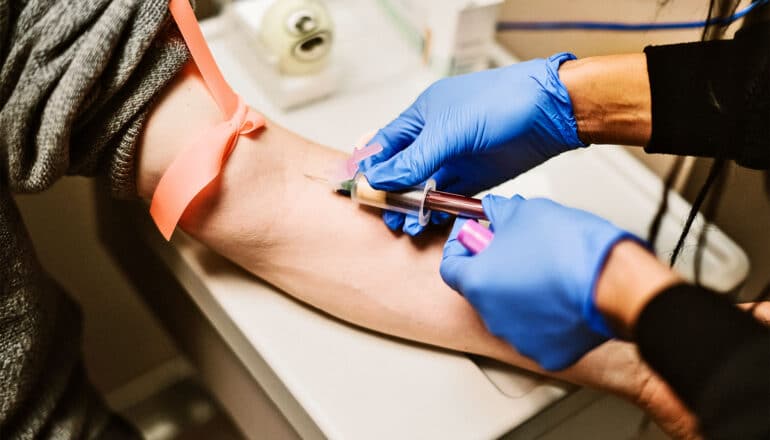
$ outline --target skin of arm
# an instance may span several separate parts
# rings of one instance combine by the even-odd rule
[[[578,135],[585,144],[616,144],[635,146],[645,146],[649,141],[652,129],[650,84],[647,69],[646,55],[640,53],[592,57],[564,62],[559,71],[560,78],[565,85],[569,93],[578,127]]]
[[[676,284],[683,282],[682,278],[636,242],[625,240],[615,245],[612,249],[596,285],[595,300],[598,309],[610,322],[614,330],[623,337],[629,338],[639,315],[650,300],[665,289]]]
[[[535,363],[489,333],[467,301],[445,285],[438,274],[446,231],[432,231],[417,239],[389,232],[376,212],[359,209],[346,198],[335,195],[325,186],[309,180],[304,174],[323,176],[332,164],[346,157],[343,153],[307,141],[268,120],[265,129],[240,139],[220,177],[194,200],[179,223],[183,230],[213,250],[298,299],[349,322],[384,333],[437,346],[481,355],[544,374]],[[160,96],[150,115],[141,137],[137,162],[137,187],[142,198],[150,199],[160,177],[182,147],[190,144],[203,130],[220,122],[222,118],[193,65],[189,65]],[[681,439],[694,434],[694,421],[664,383],[640,360],[633,345],[612,340],[586,355],[575,365],[551,376],[621,395],[651,412],[664,429]]]

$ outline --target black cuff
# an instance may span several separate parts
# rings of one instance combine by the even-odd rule
[[[745,344],[767,337],[768,329],[759,324],[752,316],[734,306],[725,298],[706,289],[690,285],[682,284],[665,290],[645,306],[638,319],[635,330],[635,338],[642,356],[664,379],[690,408],[694,408],[709,379]]]
[[[697,404],[693,410],[698,418],[701,434],[707,439],[770,439],[770,331],[765,338],[741,345],[730,358],[711,378],[700,394]]]
[[[739,63],[733,63],[734,41],[712,41],[703,43],[692,43],[661,46],[652,46],[645,48],[651,93],[652,113],[652,132],[650,141],[645,150],[649,153],[664,153],[711,157],[727,157],[734,147],[732,134],[735,130],[737,113],[740,106],[739,87],[735,78],[743,75]]]
[[[762,169],[770,168],[770,74],[770,26],[762,25],[738,33],[736,39],[649,47],[645,48],[652,99],[652,133],[650,141],[645,150],[649,153],[663,153],[732,159],[746,167]]]

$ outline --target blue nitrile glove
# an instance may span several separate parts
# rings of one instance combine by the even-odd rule
[[[519,196],[509,199],[497,196],[488,196],[483,199],[484,209],[490,220],[495,235],[488,248],[472,257],[456,238],[464,220],[458,219],[445,247],[440,273],[448,285],[462,294],[478,312],[491,333],[503,339],[547,370],[558,370],[568,367],[590,350],[613,335],[593,301],[595,286],[609,252],[618,241],[625,239],[639,240],[607,221],[588,212],[563,206],[547,199],[526,200]]]
[[[565,61],[575,59],[573,54],[561,53],[546,59],[537,59],[501,68],[440,80],[425,90],[409,108],[387,126],[381,129],[371,141],[380,143],[384,148],[382,152],[362,162],[361,167],[370,183],[375,189],[394,190],[416,185],[433,176],[439,190],[471,195],[504,182],[561,153],[584,145],[577,136],[577,126],[568,92],[558,76],[559,66]],[[416,218],[410,218],[404,223],[404,215],[390,212],[384,215],[387,225],[395,230],[403,225],[406,232],[415,235],[421,231]]]

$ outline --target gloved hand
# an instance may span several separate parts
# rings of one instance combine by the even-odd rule
[[[490,332],[508,342],[522,354],[531,358],[547,370],[560,370],[574,363],[587,352],[610,337],[612,333],[593,301],[596,284],[610,250],[619,240],[638,239],[601,218],[581,210],[565,207],[547,199],[526,200],[519,196],[509,199],[497,196],[487,196],[482,201],[495,235],[488,247],[473,257],[455,238],[465,220],[458,219],[444,249],[441,274],[447,284],[465,296],[480,315]]]
[[[573,54],[561,53],[546,59],[538,59],[502,68],[439,80],[423,92],[412,105],[386,127],[382,128],[372,140],[384,146],[382,152],[362,162],[361,167],[371,185],[376,189],[395,190],[421,183],[432,177],[436,180],[438,189],[468,195],[493,187],[563,152],[583,145],[577,134],[577,127],[568,93],[558,76],[558,69],[561,63],[575,58]],[[414,236],[422,230],[415,218],[409,218],[404,225],[404,215],[390,212],[383,217],[394,231],[403,225],[406,232]]]

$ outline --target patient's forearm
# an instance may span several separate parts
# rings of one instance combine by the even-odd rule
[[[196,199],[184,215],[181,225],[189,234],[248,270],[305,302],[351,322],[391,334],[456,349],[491,355],[506,351],[504,343],[490,337],[465,300],[445,286],[438,274],[443,236],[424,237],[418,242],[390,233],[375,213],[358,209],[347,199],[336,195],[326,186],[308,179],[304,174],[322,176],[345,155],[309,142],[268,121],[267,127],[255,136],[241,138],[226,166],[219,182]],[[191,76],[174,85],[154,111],[146,130],[140,164],[139,187],[142,196],[149,198],[162,171],[173,157],[174,151],[221,118],[198,82]],[[185,109],[186,118],[180,117],[179,108]],[[479,345],[480,335],[487,341]]]
[[[376,213],[365,211],[304,175],[322,175],[345,155],[302,139],[269,121],[266,128],[254,136],[241,138],[218,181],[197,198],[184,215],[181,225],[188,233],[222,255],[299,299],[347,321],[385,333],[448,348],[480,354],[537,371],[536,365],[487,332],[474,311],[466,301],[442,282],[438,271],[445,232],[427,234],[418,241],[389,232]],[[222,118],[195,74],[187,71],[172,85],[153,111],[143,136],[139,164],[138,187],[143,197],[149,198],[158,179],[179,149]],[[629,379],[628,369],[638,369],[638,381],[648,377],[631,346],[613,343],[589,354],[575,366],[558,375],[564,379],[634,396],[640,385]]]

